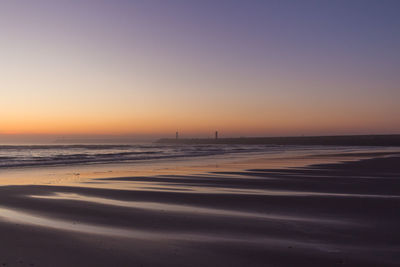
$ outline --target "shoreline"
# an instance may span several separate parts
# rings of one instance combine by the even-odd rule
[[[395,211],[400,208],[400,187],[397,180],[400,175],[400,156],[387,154],[371,155],[364,159],[332,163],[317,163],[308,166],[285,168],[256,168],[249,163],[245,169],[220,170],[185,174],[174,173],[146,176],[101,177],[83,181],[80,186],[62,185],[17,185],[0,186],[0,232],[3,243],[0,252],[0,263],[4,266],[163,266],[200,266],[219,265],[242,266],[287,266],[300,265],[315,266],[328,265],[397,266],[400,262],[400,234],[397,229],[400,217]]]
[[[400,154],[400,149],[396,147],[376,147],[372,148],[358,147],[323,147],[319,149],[316,147],[310,146],[294,150],[290,149],[269,153],[239,153],[205,156],[195,157],[137,161],[133,162],[99,164],[82,164],[66,166],[62,165],[22,167],[0,168],[0,186],[5,185],[42,185],[47,184],[80,186],[89,181],[96,178],[108,178],[112,176],[124,177],[125,176],[153,176],[173,174],[186,175],[226,170],[227,171],[240,171],[250,168],[269,168],[282,169],[294,167],[303,167],[313,164],[334,163],[342,161],[360,160],[364,158],[379,157],[390,155],[396,155]]]

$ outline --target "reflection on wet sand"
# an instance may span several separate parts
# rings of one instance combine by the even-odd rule
[[[57,229],[61,230],[81,232],[92,234],[111,235],[115,236],[128,237],[132,237],[134,236],[139,238],[144,236],[148,237],[148,234],[145,234],[139,231],[134,232],[134,231],[115,228],[109,227],[105,227],[80,223],[73,221],[58,220],[50,217],[46,217],[32,214],[26,212],[22,212],[15,210],[0,208],[0,218],[12,222],[38,226]]]
[[[400,156],[386,154],[376,158],[330,164],[317,164],[305,167],[275,169],[271,168],[260,168],[262,163],[248,164],[246,170],[231,167],[208,172],[174,173],[146,176],[96,177],[75,185],[25,185],[0,187],[0,232],[4,241],[10,245],[0,252],[0,258],[16,251],[30,254],[26,241],[38,231],[44,232],[42,242],[50,245],[45,249],[41,249],[36,255],[49,251],[66,258],[64,266],[68,266],[68,252],[51,244],[53,235],[64,240],[73,239],[80,252],[103,249],[105,244],[125,260],[118,265],[134,265],[138,260],[153,265],[165,266],[163,259],[170,265],[182,265],[186,262],[200,262],[204,265],[223,265],[228,261],[230,266],[266,266],[272,261],[275,265],[287,265],[300,264],[310,266],[320,266],[330,262],[334,266],[345,262],[353,266],[396,266],[400,261],[399,247],[400,234],[397,230],[400,214],[391,211],[400,209],[400,190],[398,179],[400,172]],[[103,253],[100,266],[114,265],[115,256]],[[179,248],[184,258],[175,258],[175,250],[170,248]],[[131,249],[144,246],[147,251],[138,253]],[[27,239],[16,239],[23,229]],[[64,265],[50,259],[49,265]],[[87,266],[96,263],[87,258]],[[154,258],[156,252],[160,257]]]
[[[301,221],[319,223],[346,224],[350,223],[338,220],[326,220],[319,218],[309,218],[305,217],[273,214],[266,214],[254,212],[250,212],[229,210],[199,207],[183,204],[179,205],[175,204],[167,204],[154,202],[136,201],[124,201],[106,198],[92,197],[76,194],[57,193],[51,196],[40,196],[34,195],[30,197],[37,198],[59,200],[71,200],[96,203],[97,204],[101,204],[114,206],[127,207],[139,209],[148,209],[160,212],[177,213],[193,213],[197,215],[201,215],[208,216],[208,215],[226,217],[228,216],[246,218],[275,220],[296,221]]]

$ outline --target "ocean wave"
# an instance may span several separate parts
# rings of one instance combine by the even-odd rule
[[[238,153],[247,153],[273,150],[273,147],[257,146],[207,145],[153,145],[149,144],[133,145],[110,145],[105,145],[4,145],[0,146],[0,168],[25,167],[47,166],[106,163],[119,163],[148,160],[194,157],[200,157]]]

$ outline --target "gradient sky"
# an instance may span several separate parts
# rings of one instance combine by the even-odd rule
[[[225,0],[202,1],[54,0],[5,0],[0,3],[0,134],[105,135],[173,135],[177,129],[188,136],[204,136],[218,129],[224,136],[236,136],[400,133],[400,1],[375,0],[313,1],[243,1]]]

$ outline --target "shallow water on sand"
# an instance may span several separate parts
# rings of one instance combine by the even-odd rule
[[[125,264],[134,264],[138,259],[147,264],[166,266],[159,259],[168,259],[170,265],[220,265],[229,261],[229,266],[264,266],[269,264],[289,266],[295,263],[310,266],[320,266],[329,262],[334,266],[345,262],[351,265],[374,266],[379,265],[394,266],[400,262],[400,233],[397,229],[400,217],[395,211],[400,208],[400,189],[398,181],[400,174],[400,150],[391,148],[347,148],[342,150],[336,148],[319,150],[289,151],[276,154],[251,153],[184,159],[148,161],[134,164],[106,164],[28,168],[2,169],[0,177],[0,233],[9,245],[0,257],[20,252],[30,256],[32,241],[16,238],[22,230],[14,232],[6,229],[13,225],[22,225],[32,233],[45,230],[51,236],[57,234],[62,240],[72,238],[81,252],[104,248],[104,241],[108,248],[121,254]],[[51,245],[51,237],[40,241],[49,245],[35,252],[34,256],[44,257],[49,250],[66,258],[64,266],[68,266],[68,253]],[[105,253],[100,260],[89,261],[91,265],[98,264],[105,266],[115,263],[116,257]],[[147,252],[138,254],[129,247],[141,247],[144,243],[150,244]],[[171,244],[181,252],[184,262],[175,257],[175,251],[170,250]],[[101,241],[82,242],[83,237]],[[112,245],[115,239],[125,246]],[[152,256],[158,252],[157,259]]]
[[[5,161],[0,157],[0,173],[0,185],[53,184],[69,184],[91,186],[102,187],[102,182],[95,182],[90,179],[95,178],[123,177],[134,176],[147,176],[177,174],[185,175],[218,171],[239,171],[254,168],[283,168],[298,167],[321,163],[331,163],[341,161],[355,160],[375,156],[383,156],[389,153],[395,153],[400,151],[397,147],[326,147],[316,146],[264,146],[257,148],[259,146],[247,146],[230,148],[226,145],[217,145],[213,146],[207,145],[201,151],[209,151],[203,154],[194,152],[199,146],[189,146],[185,148],[179,145],[180,157],[172,157],[174,149],[169,145],[162,147],[151,145],[141,145],[141,150],[149,150],[159,149],[158,153],[169,155],[165,157],[127,160],[118,157],[119,153],[112,153],[107,150],[124,149],[139,149],[135,146],[126,148],[125,145],[115,146],[90,145],[89,148],[78,146],[47,146],[24,146],[18,149],[19,146],[0,146],[0,151],[4,158],[10,150],[18,154],[17,158],[22,162],[26,162],[22,159],[36,154],[35,161],[30,165],[23,164],[7,167]],[[96,153],[103,155],[99,151],[105,150],[114,155],[112,161],[96,162],[66,162],[62,164],[57,161],[51,164],[40,164],[42,158],[53,154],[58,155],[80,154],[89,155]],[[117,182],[112,184],[108,182],[106,186],[118,186]],[[41,150],[45,151],[45,156],[41,155]],[[52,162],[52,159],[45,159],[46,162]],[[187,157],[180,154],[189,153]],[[161,153],[162,148],[166,151]]]

